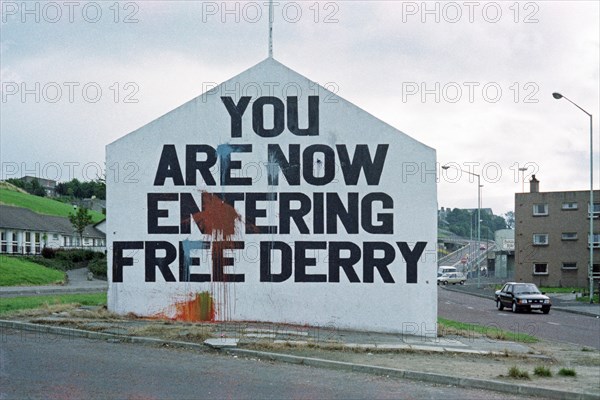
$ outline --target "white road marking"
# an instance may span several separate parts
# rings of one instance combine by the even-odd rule
[[[559,326],[562,324],[554,322],[549,322],[549,321],[546,323]]]
[[[467,307],[468,309],[472,310],[475,308],[471,307]]]

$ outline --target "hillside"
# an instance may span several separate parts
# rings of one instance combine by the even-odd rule
[[[26,208],[40,214],[68,217],[69,213],[74,211],[71,205],[48,198],[40,197],[24,193],[12,185],[3,182],[0,188],[0,204],[17,206],[18,207]],[[90,210],[89,212],[92,217],[93,223],[97,223],[105,218],[105,216],[98,212]]]

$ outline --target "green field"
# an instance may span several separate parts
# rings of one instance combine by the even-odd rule
[[[0,258],[0,286],[24,286],[37,285],[56,284],[64,282],[65,278],[65,273],[54,269],[48,268],[43,266],[21,258],[2,255]]]
[[[93,306],[105,305],[107,301],[105,293],[97,293],[92,294],[77,294],[55,295],[23,297],[9,298],[0,298],[0,315],[20,310],[33,309],[47,305],[66,304],[75,304]]]
[[[0,204],[11,205],[29,209],[37,213],[42,214],[66,217],[73,211],[73,206],[69,204],[60,202],[52,199],[41,197],[4,188],[0,188]],[[93,223],[97,223],[105,218],[105,216],[99,212],[90,210],[89,212],[92,217]]]

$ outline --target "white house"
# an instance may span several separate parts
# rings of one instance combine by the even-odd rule
[[[56,248],[82,248],[104,252],[106,247],[105,233],[93,226],[86,226],[82,236],[83,240],[81,244],[79,236],[68,219],[64,217],[38,214],[28,209],[0,204],[0,253],[17,254],[40,254],[43,247]]]
[[[107,146],[107,170],[135,164],[136,170],[127,180],[107,179],[107,242],[110,253],[108,307],[114,312],[192,321],[258,321],[299,324],[436,336],[437,315],[436,254],[437,230],[436,151],[269,57],[246,71]]]

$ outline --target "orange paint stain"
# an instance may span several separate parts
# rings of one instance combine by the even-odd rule
[[[176,321],[193,322],[204,322],[209,321],[214,322],[215,318],[214,303],[209,292],[202,292],[196,294],[191,300],[175,303],[176,314],[174,318]]]

